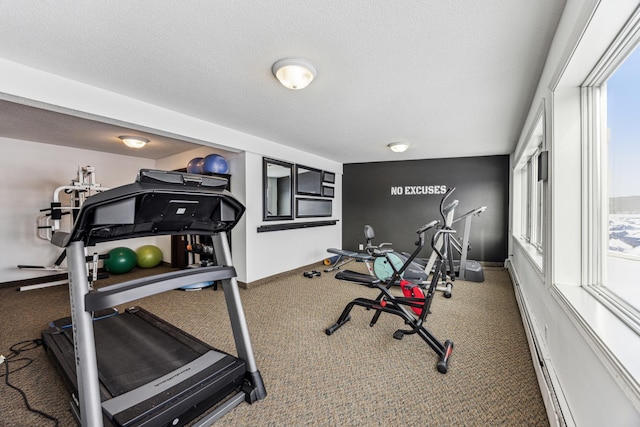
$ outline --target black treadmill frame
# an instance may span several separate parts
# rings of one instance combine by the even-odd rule
[[[53,235],[52,243],[65,248],[67,255],[73,336],[73,354],[75,361],[75,383],[69,374],[71,382],[76,384],[79,413],[77,418],[83,426],[102,426],[104,419],[115,425],[167,425],[177,419],[177,425],[182,425],[186,418],[198,415],[220,400],[220,396],[205,396],[196,414],[174,417],[174,410],[168,411],[164,417],[157,416],[163,409],[147,418],[152,421],[122,422],[107,414],[102,401],[104,393],[99,377],[92,312],[201,281],[216,280],[221,281],[239,360],[246,368],[239,391],[199,421],[198,425],[208,425],[244,400],[250,403],[266,398],[266,390],[256,365],[233,266],[226,232],[232,229],[240,219],[246,209],[225,189],[226,183],[224,179],[182,173],[142,169],[135,183],[112,189],[88,198],[81,209],[73,229],[68,233],[59,232]],[[219,266],[177,271],[149,278],[135,280],[92,290],[86,273],[85,246],[101,242],[148,236],[186,234],[194,233],[211,235]],[[191,411],[194,405],[175,398],[172,406]],[[231,390],[238,390],[237,380],[233,378]]]

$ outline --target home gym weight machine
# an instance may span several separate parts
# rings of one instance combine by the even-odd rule
[[[74,393],[72,408],[77,420],[85,427],[114,426],[181,426],[206,413],[195,425],[209,425],[243,401],[253,403],[266,397],[266,391],[255,361],[226,234],[240,221],[245,209],[224,187],[227,180],[207,176],[142,169],[134,183],[96,194],[84,203],[70,232],[55,232],[51,242],[67,251],[72,328],[51,327],[42,334],[45,347],[68,380]],[[93,289],[89,286],[84,257],[85,247],[102,242],[161,235],[183,235],[188,233],[211,236],[219,265],[170,272]],[[238,357],[220,351],[138,307],[98,320],[93,318],[92,313],[199,281],[221,281]]]
[[[70,217],[69,222],[65,228],[70,229],[74,224],[80,209],[88,197],[98,193],[109,189],[96,182],[95,173],[95,167],[89,166],[78,166],[76,179],[71,181],[71,185],[66,185],[60,186],[54,190],[53,199],[49,208],[42,209],[41,212],[47,212],[39,216],[37,220],[38,237],[45,240],[51,240],[53,234],[63,228],[62,225],[63,217]],[[67,194],[69,199],[64,206],[61,196],[61,193]]]
[[[36,234],[39,239],[50,241],[55,233],[62,230],[69,230],[73,227],[80,209],[88,197],[109,189],[96,182],[95,173],[95,167],[89,166],[78,166],[76,179],[71,180],[71,184],[57,187],[53,193],[53,199],[48,208],[41,209],[42,214],[37,217],[36,224]],[[18,265],[19,269],[27,270],[50,271],[61,273],[67,273],[61,266],[66,257],[66,253],[63,249],[52,265]],[[24,291],[65,284],[67,279],[34,285],[21,286],[19,290]],[[97,279],[98,259],[104,259],[104,256],[93,255],[86,260],[91,263],[91,272]]]
[[[437,370],[441,373],[446,373],[448,369],[448,361],[453,349],[453,341],[447,340],[443,343],[433,336],[431,332],[424,326],[442,270],[442,264],[446,258],[447,254],[440,251],[436,243],[437,239],[442,235],[455,233],[455,230],[443,227],[435,232],[431,241],[432,248],[437,255],[436,263],[433,276],[428,287],[422,288],[423,283],[412,283],[401,278],[403,273],[411,264],[425,245],[425,233],[440,222],[435,220],[417,230],[418,238],[416,248],[398,270],[392,262],[393,275],[385,281],[373,276],[348,270],[340,271],[335,275],[336,279],[349,281],[379,290],[379,294],[375,299],[363,298],[357,298],[349,302],[336,322],[325,330],[326,335],[331,335],[351,319],[350,313],[355,305],[376,311],[369,325],[373,328],[382,312],[399,316],[410,329],[399,329],[394,332],[393,337],[399,340],[406,335],[416,334],[421,337],[438,356]],[[388,248],[378,248],[372,252],[374,257],[387,257],[392,250]],[[400,297],[391,293],[390,289],[395,283],[399,283],[404,296]]]

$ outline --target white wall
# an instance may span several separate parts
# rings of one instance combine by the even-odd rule
[[[247,207],[246,213],[231,235],[233,257],[239,280],[246,283],[320,261],[327,257],[326,248],[341,246],[341,223],[333,226],[262,233],[256,231],[262,223],[262,155],[253,153],[236,153],[207,146],[156,161],[71,148],[2,138],[0,142],[1,155],[0,162],[1,191],[4,208],[0,213],[1,222],[0,235],[4,237],[0,252],[0,269],[4,281],[24,279],[53,273],[33,270],[19,270],[18,264],[51,265],[61,251],[49,242],[36,237],[36,220],[40,209],[47,208],[57,187],[69,184],[76,176],[78,166],[90,165],[96,167],[96,181],[104,187],[113,187],[133,182],[139,169],[150,168],[169,170],[184,168],[190,159],[213,153],[224,155],[229,161],[233,195]],[[143,244],[155,244],[162,249],[165,261],[170,261],[170,239],[166,237],[123,242],[112,242],[99,245],[96,249],[101,254],[116,246],[126,246],[135,249]],[[312,156],[299,153],[289,157],[284,149],[279,159],[320,168],[331,166],[331,162],[323,162]],[[341,174],[336,173],[336,196],[333,200],[333,219],[341,219]]]
[[[309,228],[257,233],[258,226],[265,224],[262,220],[262,156],[254,153],[246,153],[247,182],[246,193],[248,199],[246,218],[247,258],[247,281],[249,282],[285,271],[320,261],[328,256],[326,249],[332,247],[341,247],[341,238],[342,234],[340,222],[336,225]],[[337,173],[335,179],[336,196],[333,200],[333,216],[329,218],[318,218],[322,220],[333,219],[342,219],[342,173]],[[326,164],[319,163],[313,158],[300,155],[293,158],[276,157],[277,159],[293,162],[320,169],[328,169]],[[268,221],[270,224],[279,222]]]
[[[233,232],[233,255],[239,281],[250,282],[285,271],[319,261],[326,257],[326,248],[341,246],[341,225],[334,226],[262,233],[257,233],[256,229],[262,222],[262,156],[269,157],[336,173],[336,187],[332,219],[341,220],[341,185],[342,165],[334,161],[284,146],[276,142],[237,131],[94,87],[0,59],[0,98],[41,107],[64,113],[83,112],[83,116],[87,116],[128,127],[153,129],[192,141],[198,141],[212,150],[229,150],[240,154],[231,159],[233,193],[245,204],[247,211],[243,219]],[[174,165],[190,159],[191,154],[160,160],[154,165],[159,168],[174,169]]]
[[[582,287],[584,266],[581,248],[584,237],[581,214],[582,204],[580,93],[578,88],[588,73],[640,2],[629,0],[568,0],[515,154],[521,152],[541,101],[546,101],[547,144],[551,160],[550,175],[547,187],[545,222],[551,227],[547,230],[542,271],[529,255],[525,244],[512,237],[509,245],[511,264],[519,280],[519,288],[524,296],[526,311],[533,324],[534,334],[540,339],[539,348],[568,425],[587,426],[615,425],[622,426],[640,425],[640,408],[637,393],[625,377],[625,367],[618,363],[625,358],[620,350],[634,352],[638,345],[638,335],[620,328],[614,330],[615,323],[621,324],[611,313],[595,304],[595,300]],[[511,203],[511,224],[518,220],[518,208]],[[517,200],[518,188],[512,188],[512,200]],[[520,160],[512,157],[512,166]]]
[[[342,234],[340,225],[259,233],[257,231],[258,227],[264,224],[262,211],[263,201],[262,160],[264,156],[321,169],[336,171],[335,163],[298,151],[285,148],[265,154],[249,152],[234,153],[210,147],[204,147],[177,155],[158,160],[156,168],[170,170],[185,167],[188,161],[195,157],[202,157],[212,153],[219,153],[229,160],[231,179],[231,192],[247,209],[242,219],[232,232],[231,236],[233,261],[240,281],[248,283],[276,274],[320,261],[328,256],[326,249],[330,247],[340,247]],[[341,173],[336,173],[336,196],[333,200],[333,219],[341,219]],[[270,222],[270,224],[292,221]]]
[[[47,275],[53,273],[18,269],[17,265],[51,265],[63,250],[37,237],[36,222],[40,209],[48,208],[57,187],[68,185],[77,178],[78,167],[91,166],[96,167],[95,178],[102,187],[114,187],[133,182],[140,168],[153,168],[155,161],[85,150],[3,138],[0,138],[0,198],[2,205],[0,212],[0,276],[2,282]],[[113,242],[98,245],[95,249],[100,253],[105,253],[111,248],[118,246],[126,246],[135,249],[144,244],[155,244],[155,239],[133,239],[125,244]]]

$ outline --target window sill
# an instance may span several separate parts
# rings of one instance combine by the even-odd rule
[[[513,240],[519,245],[522,250],[527,256],[535,267],[537,267],[538,274],[542,277],[544,272],[543,265],[543,254],[533,245],[524,239],[520,237],[513,236]]]
[[[552,294],[565,308],[573,322],[580,330],[584,331],[590,345],[608,364],[621,380],[620,385],[634,397],[636,405],[640,405],[640,360],[638,356],[640,352],[640,335],[589,291],[583,287],[571,285],[557,285],[552,286]]]

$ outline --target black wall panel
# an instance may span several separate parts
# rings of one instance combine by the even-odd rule
[[[376,235],[374,243],[391,242],[396,250],[409,252],[413,250],[416,237],[415,230],[434,219],[441,219],[438,206],[444,194],[438,194],[446,187],[457,187],[449,200],[460,200],[454,215],[458,217],[480,206],[487,206],[486,211],[472,220],[469,259],[491,262],[503,262],[507,257],[509,156],[495,156],[349,164],[344,164],[343,187],[343,248],[358,251],[358,245],[365,242],[363,230],[366,223],[374,228]],[[459,230],[458,238],[462,239],[463,225],[462,220],[454,227]],[[432,250],[426,247],[421,256],[428,256]]]

